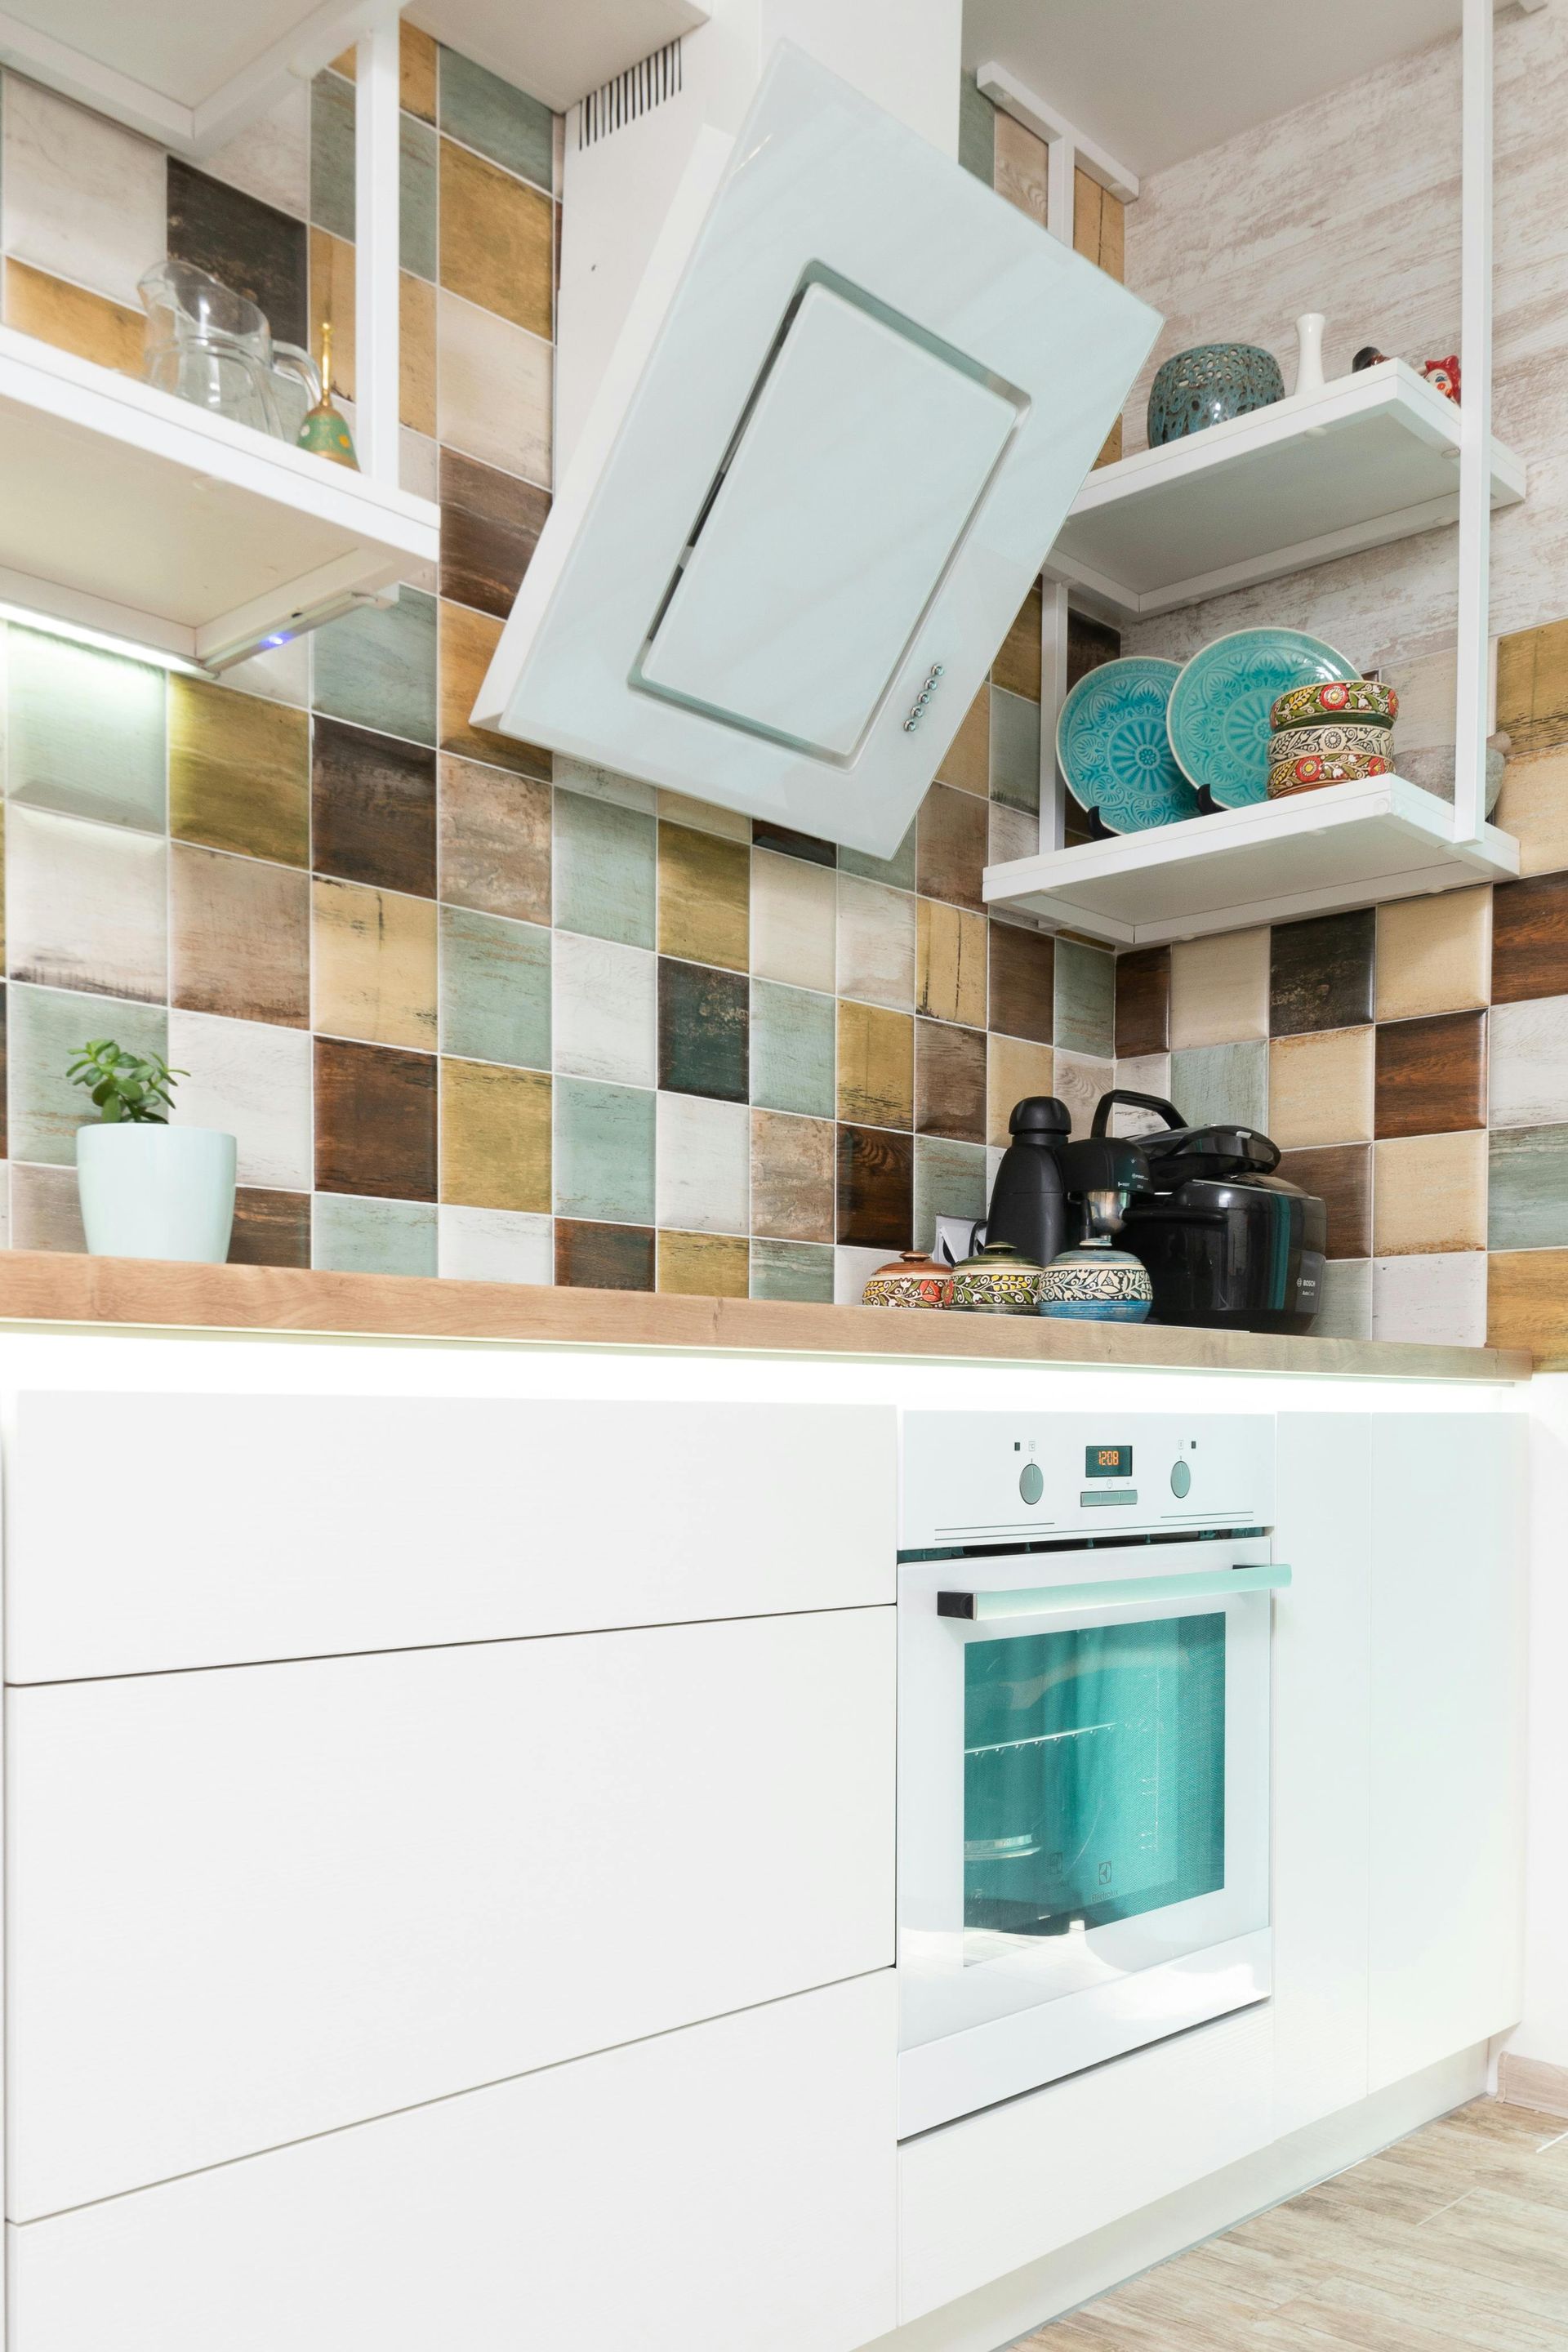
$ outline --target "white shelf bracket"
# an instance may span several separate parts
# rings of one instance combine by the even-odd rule
[[[1479,842],[1484,824],[1486,750],[1490,700],[1489,591],[1492,285],[1493,0],[1464,0],[1462,68],[1461,380],[1458,568],[1458,684],[1454,824],[1456,842]]]
[[[355,433],[361,468],[368,478],[395,488],[399,478],[399,408],[400,28],[397,17],[384,17],[359,38],[356,50]]]

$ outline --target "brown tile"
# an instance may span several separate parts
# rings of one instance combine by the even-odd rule
[[[985,1138],[986,1037],[979,1031],[920,1020],[916,1022],[916,1072],[915,1122],[917,1132],[981,1143]]]
[[[312,881],[312,1022],[316,1030],[384,1045],[433,1050],[437,1043],[437,922],[435,902],[319,877]]]
[[[988,1026],[993,1030],[1049,1045],[1053,1036],[1055,974],[1055,942],[1053,937],[997,920],[990,924],[990,982]]]
[[[919,814],[917,831],[917,887],[921,895],[984,911],[982,879],[987,858],[988,811],[986,803],[946,785],[933,784],[927,793]]]
[[[984,1026],[986,1017],[987,919],[931,898],[917,900],[917,1012],[973,1027]]]
[[[1169,1050],[1170,1035],[1171,956],[1168,947],[1132,951],[1119,957],[1116,965],[1116,1052],[1119,1058],[1131,1058]]]
[[[75,1168],[12,1163],[10,1174],[10,1245],[17,1250],[86,1253]]]
[[[605,1224],[559,1218],[554,1224],[555,1281],[560,1286],[650,1292],[655,1288],[655,1234],[651,1228]]]
[[[994,684],[1038,702],[1042,696],[1042,591],[1037,582],[1025,600],[990,672]]]
[[[310,1206],[309,1195],[261,1188],[241,1187],[237,1191],[234,1225],[228,1256],[228,1263],[297,1267],[310,1266]]]
[[[400,276],[400,422],[410,429],[433,438],[437,432],[436,288],[405,270]]]
[[[171,1003],[184,1009],[304,1028],[310,1022],[310,885],[302,871],[174,843],[172,846],[170,879]]]
[[[5,262],[4,307],[6,325],[100,366],[138,377],[142,375],[144,344],[144,315],[11,258]]]
[[[1068,690],[1094,669],[1121,656],[1121,637],[1116,628],[1070,609],[1068,616],[1067,683]]]
[[[1487,1138],[1483,1132],[1457,1132],[1381,1141],[1373,1147],[1373,1255],[1384,1256],[1485,1249],[1487,1235]]]
[[[1568,1249],[1540,1249],[1518,1252],[1493,1252],[1488,1261],[1489,1315],[1487,1341],[1493,1347],[1524,1349],[1532,1354],[1540,1369],[1562,1370],[1568,1366]]]
[[[752,825],[752,841],[755,847],[768,850],[830,868],[837,865],[837,852],[833,843],[763,819],[755,819]]]
[[[837,1234],[840,1244],[900,1250],[910,1249],[913,1220],[913,1141],[910,1136],[841,1124],[837,1131]]]
[[[552,791],[550,785],[442,753],[437,771],[439,897],[447,903],[548,925],[552,913]]]
[[[444,137],[440,141],[439,211],[440,283],[444,288],[548,340],[552,332],[552,205],[550,198]]]
[[[740,971],[748,969],[751,855],[745,845],[689,828],[661,822],[658,828],[658,942],[661,954]]]
[[[1055,1056],[1050,1047],[994,1034],[987,1040],[986,1142],[1005,1147],[1010,1140],[1008,1120],[1016,1103],[1030,1096],[1049,1096],[1057,1091]]]
[[[990,698],[988,686],[983,686],[964,718],[952,744],[935,771],[939,781],[984,798],[990,792]]]
[[[1563,620],[1500,638],[1498,650],[1497,726],[1510,734],[1515,752],[1540,751],[1568,742],[1568,620]]]
[[[1491,999],[1494,1004],[1568,993],[1568,872],[1500,885],[1494,889]]]
[[[1376,1028],[1375,1134],[1381,1139],[1486,1127],[1485,1015],[1477,1011],[1383,1024]]]
[[[310,856],[310,720],[305,711],[180,676],[170,677],[168,699],[170,824],[175,836],[250,857],[304,866]]]
[[[661,1089],[742,1103],[749,1099],[749,984],[744,974],[660,955],[658,971],[658,1083]]]
[[[309,232],[310,296],[309,348],[319,368],[323,364],[325,327],[331,330],[331,379],[334,391],[352,401],[355,396],[355,260],[353,246],[313,226]]]
[[[438,601],[439,745],[446,751],[547,781],[552,773],[550,754],[542,749],[472,725],[470,714],[502,630],[495,618],[443,599]]]
[[[772,1238],[829,1243],[835,1238],[835,1128],[829,1121],[758,1109],[752,1112],[752,1232]]]
[[[700,1297],[745,1297],[749,1288],[749,1244],[743,1237],[664,1230],[658,1234],[657,1286],[661,1293]]]
[[[1272,1035],[1353,1027],[1372,1019],[1375,915],[1370,908],[1274,926],[1270,939],[1269,989],[1269,1029]]]
[[[458,1061],[447,1055],[441,1062],[441,1197],[445,1202],[548,1214],[552,1205],[552,1081],[538,1072]]]
[[[307,341],[306,231],[302,222],[171,155],[167,163],[169,256],[196,264],[259,306],[267,316],[274,338],[302,345]]]
[[[391,890],[432,898],[436,892],[436,753],[424,747],[370,732],[319,715],[314,721],[312,772],[312,865],[319,873]]]
[[[837,1009],[837,1107],[840,1118],[868,1126],[910,1129],[913,1114],[913,1020],[910,1014],[842,999]]]
[[[1371,1150],[1363,1144],[1295,1150],[1283,1153],[1277,1174],[1284,1181],[1324,1200],[1328,1219],[1327,1255],[1334,1259],[1361,1259],[1368,1256],[1371,1249]]]
[[[437,1196],[437,1064],[433,1055],[319,1036],[314,1041],[315,1160],[317,1189],[416,1201],[434,1201]]]
[[[400,24],[400,102],[402,109],[432,124],[437,121],[438,45],[431,35],[417,28],[405,17]]]
[[[439,460],[439,500],[441,511],[440,593],[444,596],[506,620],[551,507],[551,493],[445,447]]]

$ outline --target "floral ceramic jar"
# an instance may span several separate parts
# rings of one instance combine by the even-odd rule
[[[1277,756],[1276,746],[1289,739],[1275,738],[1271,745],[1267,787],[1267,797],[1272,801],[1342,782],[1366,781],[1394,772],[1393,757],[1348,751],[1314,753],[1281,758]]]
[[[1117,1247],[1107,1236],[1097,1236],[1061,1253],[1041,1275],[1037,1312],[1052,1318],[1117,1323],[1141,1323],[1149,1318],[1152,1304],[1152,1287],[1147,1270],[1136,1255]]]
[[[907,1252],[876,1270],[865,1284],[861,1302],[867,1306],[921,1310],[941,1309],[949,1307],[952,1297],[952,1270],[940,1265],[923,1252]]]
[[[1279,697],[1270,709],[1270,727],[1277,733],[1298,727],[1342,724],[1392,729],[1400,709],[1397,692],[1379,680],[1358,678],[1310,683],[1289,690]]]
[[[991,1243],[959,1265],[952,1276],[952,1305],[954,1309],[988,1314],[1031,1315],[1036,1312],[1043,1270],[1008,1244],[1001,1241]]]

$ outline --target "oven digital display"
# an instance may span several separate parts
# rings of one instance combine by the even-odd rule
[[[1089,1478],[1118,1479],[1128,1478],[1132,1475],[1133,1456],[1131,1445],[1092,1445],[1086,1448],[1086,1476]]]

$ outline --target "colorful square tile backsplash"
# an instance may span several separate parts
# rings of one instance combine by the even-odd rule
[[[0,631],[5,748],[8,1199],[16,1244],[80,1249],[71,1166],[81,1101],[63,1078],[68,1052],[91,1034],[166,1054],[188,1071],[178,1115],[236,1132],[241,1188],[233,1255],[245,1262],[810,1301],[854,1297],[879,1255],[929,1241],[937,1213],[978,1215],[1015,1102],[1056,1091],[1082,1129],[1110,1083],[1172,1097],[1184,1117],[1265,1128],[1283,1149],[1282,1174],[1327,1201],[1331,1267],[1325,1329],[1466,1340],[1491,1332],[1568,1361],[1568,622],[1504,640],[1498,714],[1515,740],[1499,820],[1521,839],[1521,880],[1122,954],[984,912],[983,869],[1037,845],[1041,778],[1041,603],[1027,598],[903,843],[879,859],[476,730],[473,697],[551,507],[559,125],[538,100],[405,25],[400,194],[405,480],[441,506],[439,572],[211,685],[11,627]],[[199,261],[262,304],[277,335],[316,348],[330,318],[342,388],[353,388],[354,90],[352,52],[302,92],[290,133],[263,124],[196,168],[11,75],[4,78],[0,226],[5,321],[113,368],[141,370],[140,276],[167,252]],[[962,101],[962,161],[1037,220],[1047,212],[1045,151],[968,82]],[[1119,275],[1121,206],[1079,182],[1079,248]],[[1113,632],[1074,617],[1068,677],[1120,650]]]

